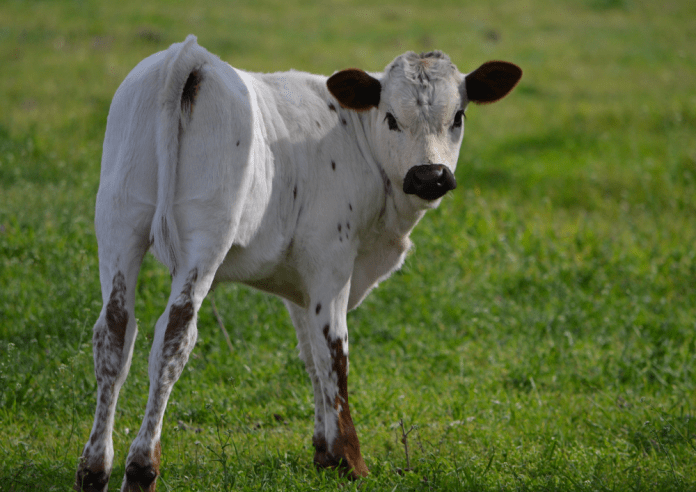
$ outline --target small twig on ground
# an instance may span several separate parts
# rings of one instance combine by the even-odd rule
[[[212,307],[213,313],[222,332],[224,336],[231,353],[234,354],[234,348],[231,342],[229,335],[217,310],[214,297],[214,292],[211,292],[210,299]]]
[[[401,441],[404,445],[406,460],[406,467],[405,471],[411,471],[409,454],[408,441],[407,437],[410,432],[414,430],[415,426],[413,424],[408,431],[406,431],[403,423],[403,419],[400,419],[399,423],[401,427],[402,434]]]

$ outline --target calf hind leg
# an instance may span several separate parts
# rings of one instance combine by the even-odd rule
[[[130,242],[126,247],[119,249],[120,254],[111,262],[109,258],[109,248],[104,248],[100,262],[100,277],[102,285],[103,307],[93,330],[93,349],[95,373],[98,386],[96,411],[93,425],[89,439],[84,447],[76,475],[75,490],[87,492],[100,492],[106,490],[113,463],[113,453],[112,434],[115,410],[120,389],[128,374],[137,330],[134,312],[134,294],[139,268],[147,247],[147,241],[130,238]]]
[[[193,267],[174,277],[172,283],[172,292],[167,308],[156,324],[154,339],[149,359],[150,390],[144,420],[137,436],[131,445],[126,464],[126,471],[122,486],[122,491],[154,491],[160,468],[161,447],[160,440],[163,418],[168,399],[175,383],[181,374],[195,343],[197,335],[196,316],[201,304],[211,285],[214,276],[215,268],[204,269]]]

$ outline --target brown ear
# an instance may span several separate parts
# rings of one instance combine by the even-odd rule
[[[380,101],[381,83],[376,79],[372,77],[362,70],[352,68],[340,71],[331,76],[327,81],[327,86],[330,92],[338,101],[342,107],[359,111],[363,111],[378,106]]]
[[[479,68],[467,75],[465,79],[466,89],[466,94],[469,101],[479,104],[491,103],[499,100],[506,96],[516,85],[521,78],[522,74],[521,68],[514,64],[508,62],[498,61],[489,61],[480,66]]]

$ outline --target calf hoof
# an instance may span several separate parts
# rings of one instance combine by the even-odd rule
[[[152,465],[146,465],[144,466],[137,463],[132,463],[126,467],[126,474],[123,489],[122,487],[123,492],[154,492],[156,489],[156,480],[158,473]]]
[[[315,447],[314,464],[317,469],[333,469],[338,471],[340,475],[348,478],[354,480],[368,476],[369,471],[363,460],[362,456],[358,456],[353,459],[343,456],[333,456],[327,449],[326,443],[323,439],[319,440],[315,439],[313,443]]]
[[[78,492],[106,492],[109,479],[109,475],[105,470],[96,471],[92,471],[85,468],[79,468],[76,474],[76,481],[74,489]]]

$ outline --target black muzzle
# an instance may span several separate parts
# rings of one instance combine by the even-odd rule
[[[428,200],[435,200],[441,197],[447,192],[456,188],[457,184],[454,176],[450,170],[445,166],[440,164],[427,164],[412,167],[408,172],[404,180],[403,191],[407,194],[414,194],[423,199]]]

